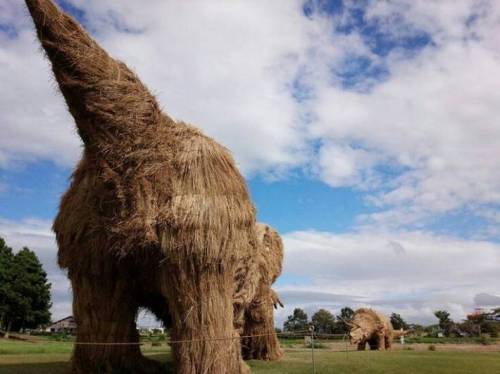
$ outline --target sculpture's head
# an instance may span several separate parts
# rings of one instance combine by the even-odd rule
[[[360,325],[353,321],[349,322],[346,322],[351,329],[349,335],[351,345],[352,344],[358,344],[364,341],[368,338],[368,331]]]
[[[271,283],[274,283],[282,271],[283,258],[284,254],[283,242],[278,232],[269,225],[261,223],[256,224],[257,243],[260,255],[261,255],[266,267],[266,271],[269,275]]]
[[[349,335],[351,344],[358,344],[367,339],[368,335],[366,331],[360,327],[354,327],[356,328],[352,328]]]

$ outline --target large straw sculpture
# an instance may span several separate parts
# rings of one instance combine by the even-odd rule
[[[65,193],[54,225],[59,249],[59,265],[67,270],[73,289],[73,308],[78,331],[72,362],[73,373],[119,372],[145,373],[156,369],[154,364],[141,357],[138,345],[86,345],[81,343],[138,342],[135,319],[138,307],[147,306],[163,319],[172,318],[172,340],[183,341],[172,345],[176,372],[184,374],[207,373],[242,373],[248,370],[242,359],[238,332],[234,328],[233,302],[236,265],[255,248],[255,213],[245,183],[228,151],[192,127],[175,121],[162,113],[155,99],[134,74],[122,63],[113,59],[70,17],[59,10],[51,0],[26,0],[41,43],[52,65],[53,71],[84,144],[83,156],[74,173],[69,190]]]
[[[351,327],[350,336],[351,344],[357,345],[357,350],[365,350],[366,343],[368,343],[371,350],[383,350],[390,349],[392,345],[393,335],[393,326],[388,318],[372,309],[366,308],[361,308],[356,310],[352,320],[345,322]]]
[[[256,228],[258,252],[252,257],[244,278],[249,297],[245,300],[248,306],[243,311],[243,327],[242,350],[244,359],[279,360],[283,354],[274,329],[274,309],[278,304],[282,305],[277,295],[270,287],[282,272],[283,252],[283,246],[282,241],[278,233],[268,225],[258,223]]]

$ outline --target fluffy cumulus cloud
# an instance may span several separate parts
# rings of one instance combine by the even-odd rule
[[[78,13],[86,27],[111,54],[124,61],[135,70],[157,96],[164,110],[177,119],[192,122],[233,150],[240,165],[247,174],[258,172],[279,174],[304,162],[306,153],[305,140],[297,106],[289,88],[303,61],[315,26],[314,22],[302,16],[300,1],[246,2],[213,2],[151,1],[146,5],[136,1],[86,1],[72,0],[59,3]],[[0,161],[3,165],[14,159],[47,158],[66,165],[73,164],[79,153],[78,140],[73,130],[72,122],[64,108],[63,101],[53,88],[47,63],[43,60],[27,15],[20,1],[7,0],[3,22],[10,25],[11,33],[1,33],[0,76],[4,89],[0,118],[5,125],[4,135],[0,141]]]
[[[59,165],[67,166],[73,164],[80,152],[79,142],[75,135],[70,116],[65,109],[62,97],[57,93],[51,80],[49,67],[43,59],[35,40],[33,32],[22,19],[27,20],[27,14],[23,11],[20,2],[7,0],[0,7],[0,24],[7,25],[4,32],[0,32],[0,80],[2,84],[2,90],[0,104],[0,120],[2,124],[2,135],[0,139],[0,167],[10,166],[18,161],[36,161],[42,159],[52,160]]]
[[[319,152],[319,175],[327,183],[333,186],[369,187],[372,191],[369,201],[379,207],[389,209],[371,217],[375,221],[408,223],[471,205],[498,204],[500,200],[500,175],[496,170],[500,157],[499,94],[497,88],[500,83],[500,49],[495,37],[500,30],[498,19],[498,8],[494,3],[481,1],[441,2],[427,2],[396,1],[392,2],[373,2],[364,10],[363,23],[375,27],[377,33],[365,36],[365,44],[383,44],[390,52],[372,61],[378,64],[382,61],[387,73],[375,85],[369,80],[358,82],[350,88],[321,79],[310,83],[315,89],[315,94],[310,101],[311,111],[315,119],[310,131],[324,142]],[[426,38],[427,42],[417,49],[410,36]],[[406,38],[408,43],[403,48],[397,42]]]
[[[276,286],[287,307],[278,314],[280,322],[296,306],[311,312],[323,307],[338,313],[341,307],[348,305],[352,307],[371,306],[388,314],[396,312],[413,322],[434,323],[433,311],[441,309],[449,310],[454,318],[460,321],[475,306],[497,306],[499,298],[497,285],[499,281],[498,268],[500,261],[500,245],[482,241],[472,241],[418,232],[362,232],[347,234],[336,234],[311,231],[289,233],[284,236],[285,248],[285,273],[302,281],[295,284],[283,283]]]

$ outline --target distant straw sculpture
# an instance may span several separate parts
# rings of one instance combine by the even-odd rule
[[[243,330],[242,351],[244,359],[278,360],[282,357],[283,353],[274,329],[274,309],[278,304],[283,306],[277,295],[270,287],[282,272],[283,252],[283,246],[282,241],[278,233],[268,225],[258,223],[256,228],[258,253],[252,257],[250,266],[246,275],[247,289],[251,289],[250,296],[246,301],[247,306],[243,312]],[[253,335],[255,337],[247,337]]]
[[[61,267],[67,269],[73,291],[73,312],[78,327],[77,344],[72,357],[72,373],[118,372],[123,373],[148,373],[158,369],[155,363],[142,357],[138,345],[79,345],[84,342],[138,342],[135,320],[138,307],[148,307],[165,321],[172,316],[172,340],[191,341],[171,345],[177,373],[185,374],[205,374],[244,373],[249,370],[242,360],[238,333],[234,327],[233,302],[236,266],[256,248],[255,212],[244,181],[228,151],[194,128],[173,120],[161,112],[156,100],[134,74],[122,63],[113,59],[70,17],[58,9],[51,0],[26,0],[41,43],[52,65],[52,69],[84,144],[83,156],[75,171],[68,191],[64,194],[54,227],[59,248],[58,259]],[[216,340],[222,337],[235,337],[231,340]]]
[[[351,321],[345,321],[351,327],[350,336],[351,344],[357,345],[357,350],[365,350],[366,344],[367,342],[369,345],[371,350],[385,350],[391,348],[394,333],[392,324],[388,318],[372,309],[366,308],[361,308],[356,310]]]

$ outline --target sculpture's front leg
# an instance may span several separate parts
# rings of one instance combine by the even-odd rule
[[[121,373],[128,374],[157,373],[161,367],[160,363],[143,357],[140,350],[138,334],[135,321],[138,307],[130,276],[121,271],[111,258],[103,257],[87,267],[83,263],[81,269],[69,269],[73,292],[73,310],[75,321],[77,325],[77,336],[72,359],[72,367],[71,372],[76,374]]]

